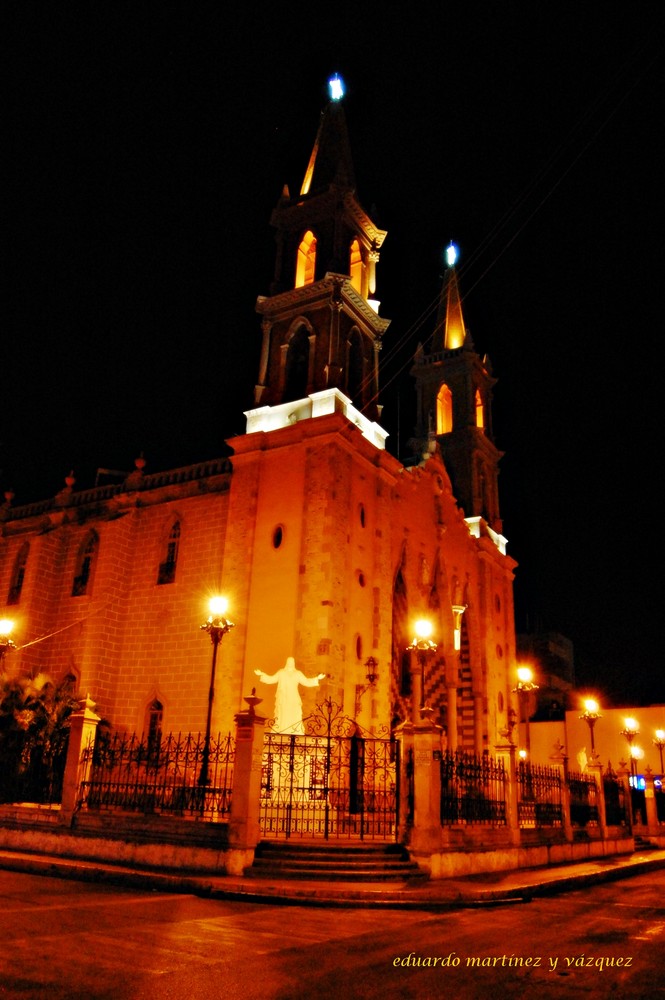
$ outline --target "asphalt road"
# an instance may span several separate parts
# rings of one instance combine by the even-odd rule
[[[532,902],[437,913],[262,905],[210,900],[192,896],[155,893],[0,871],[0,912],[2,916],[2,946],[0,960],[0,999],[53,1000],[260,1000],[430,998],[559,998],[589,997],[638,1000],[665,997],[662,956],[665,937],[665,872],[660,871]]]

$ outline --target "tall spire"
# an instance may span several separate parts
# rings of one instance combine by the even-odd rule
[[[448,266],[444,278],[439,303],[433,345],[434,352],[442,350],[453,350],[464,345],[467,333],[464,321],[461,299],[455,266],[459,254],[455,245],[451,242],[446,250],[446,262]]]
[[[333,82],[342,85],[338,77],[334,77],[330,82],[332,95],[331,99],[322,112],[315,141],[300,192],[301,196],[313,195],[326,191],[333,185],[344,191],[355,191],[355,178],[345,113],[342,101],[343,91],[332,87]]]
[[[269,296],[258,299],[257,310],[263,319],[263,344],[254,401],[272,407],[305,399],[316,393],[336,389],[365,417],[375,422],[381,414],[378,399],[378,357],[384,332],[390,323],[378,315],[379,304],[375,297],[377,263],[386,232],[377,227],[357,200],[352,157],[341,91],[331,89],[331,99],[322,112],[301,190],[294,199],[285,187],[270,219],[276,231],[277,250],[274,277]],[[342,82],[336,77],[333,81],[338,88]]]

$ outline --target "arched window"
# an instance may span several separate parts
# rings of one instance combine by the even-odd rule
[[[175,578],[179,544],[181,531],[180,522],[176,521],[173,525],[170,532],[166,543],[165,556],[164,560],[160,563],[157,584],[168,584],[174,582]]]
[[[355,327],[350,334],[348,344],[348,367],[346,394],[355,406],[362,407],[363,398],[364,364],[361,333]]]
[[[77,559],[75,576],[73,581],[72,596],[81,596],[87,593],[91,585],[98,549],[99,540],[95,532],[90,532],[84,540],[79,550]]]
[[[313,233],[309,229],[303,237],[298,248],[297,257],[295,287],[298,288],[313,283],[315,279],[315,272],[317,241]]]
[[[287,402],[307,397],[307,392],[309,372],[309,336],[306,327],[302,326],[293,335],[289,342],[286,355],[285,384],[283,401]]]
[[[475,398],[475,406],[476,426],[479,428],[484,429],[485,424],[484,415],[484,407],[482,397],[479,389],[476,389]]]
[[[363,263],[360,245],[357,237],[351,244],[350,250],[349,271],[351,283],[355,290],[363,295]]]
[[[437,434],[449,433],[453,428],[452,392],[444,382],[440,388],[437,396],[436,417],[436,430]]]
[[[16,557],[13,570],[7,601],[7,605],[14,605],[19,603],[25,574],[26,565],[29,553],[29,543],[25,542],[21,547]]]

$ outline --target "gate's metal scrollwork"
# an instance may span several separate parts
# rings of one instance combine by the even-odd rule
[[[389,738],[367,733],[353,720],[342,714],[341,707],[328,698],[309,716],[303,720],[305,732],[302,736],[268,732],[264,745],[260,819],[262,836],[269,837],[334,838],[392,840],[396,838],[398,789],[395,742]]]

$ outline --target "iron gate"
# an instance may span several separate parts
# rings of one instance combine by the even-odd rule
[[[304,722],[305,734],[267,733],[264,743],[260,813],[260,828],[262,836],[270,838],[340,838],[368,840],[395,840],[397,835],[398,784],[397,745],[393,740],[368,734],[355,722],[342,714],[339,706],[327,698]]]

